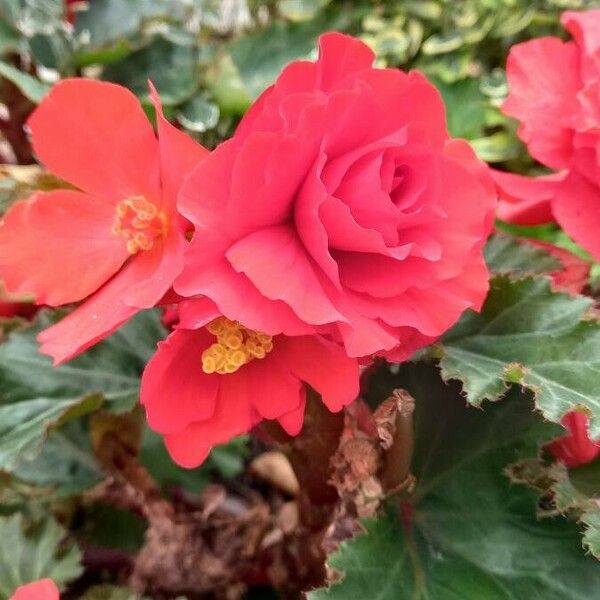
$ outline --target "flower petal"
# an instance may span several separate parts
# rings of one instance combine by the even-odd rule
[[[568,433],[552,442],[546,447],[553,456],[570,468],[574,468],[588,463],[595,459],[600,453],[600,442],[591,440],[588,431],[588,418],[585,413],[577,411],[573,411],[566,414],[562,419],[562,423],[566,428]]]
[[[154,201],[159,200],[159,159],[157,141],[152,128],[137,98],[126,88],[110,83],[87,79],[65,79],[56,84],[33,113],[28,122],[31,131],[34,150],[41,162],[55,174],[89,193],[115,201],[134,195],[142,195]]]
[[[332,412],[336,412],[356,398],[359,392],[359,368],[357,360],[347,356],[342,347],[319,336],[300,336],[298,337],[281,337],[276,340],[280,355],[294,375],[309,385],[320,394],[324,403]]]
[[[276,419],[289,436],[295,436],[299,434],[303,426],[306,403],[306,392],[304,386],[301,389],[301,398],[300,405],[295,409]]]
[[[38,304],[57,305],[78,301],[93,293],[117,271],[129,256],[124,240],[114,235],[112,229],[115,216],[114,207],[96,197],[69,190],[59,190],[50,192],[34,194],[30,199],[18,202],[8,210],[0,227],[0,276],[4,279],[7,289],[13,292],[34,294]]]
[[[507,76],[509,87],[509,95],[502,108],[505,113],[520,120],[519,135],[528,146],[529,151],[533,157],[551,168],[560,169],[567,167],[572,153],[572,135],[570,119],[578,112],[577,93],[581,86],[579,71],[578,48],[574,42],[562,42],[559,38],[546,37],[515,45],[511,49],[507,63]]]
[[[201,365],[201,354],[215,339],[205,330],[189,330],[177,329],[167,339],[160,343],[156,352],[145,368],[141,384],[140,400],[145,409],[149,426],[156,431],[165,434],[179,433],[190,425],[210,418],[214,414],[220,375],[209,375],[203,372]]]
[[[318,42],[319,50],[319,57],[317,63],[317,87],[324,90],[329,90],[348,76],[359,71],[370,68],[375,58],[375,54],[364,42],[347,35],[335,32],[321,35]]]
[[[299,379],[290,373],[289,365],[278,359],[278,354],[275,349],[264,359],[251,361],[242,367],[246,372],[253,393],[252,402],[257,411],[263,418],[274,419],[298,408],[301,401],[301,391],[302,385]],[[278,337],[273,341],[277,345],[282,337]]]
[[[205,326],[211,321],[222,315],[214,303],[210,298],[203,297],[187,300],[183,300],[178,305],[178,310],[179,328],[188,329],[198,329]]]
[[[10,600],[59,600],[59,590],[55,583],[50,579],[46,578],[18,587],[14,594],[11,596]]]
[[[209,151],[193,139],[174,126],[165,118],[162,108],[159,95],[153,84],[149,82],[150,90],[150,98],[156,111],[161,169],[161,177],[163,204],[174,212],[178,192],[185,176],[203,159],[209,155]]]
[[[191,424],[183,431],[165,436],[165,444],[173,460],[182,467],[191,468],[196,467],[204,461],[214,445],[226,442],[235,436],[247,432],[261,420],[252,405],[251,395],[255,390],[251,390],[244,369],[240,369],[236,372],[219,378],[219,389],[215,411],[212,417],[205,421]]]
[[[264,296],[271,300],[282,300],[304,321],[316,325],[345,320],[330,301],[315,272],[314,266],[310,261],[296,233],[287,225],[266,228],[259,230],[236,243],[227,251],[226,256],[236,271],[244,273]]]
[[[575,39],[580,47],[584,50],[588,57],[595,61],[596,69],[600,64],[600,28],[597,26],[600,21],[600,8],[595,10],[579,11],[565,11],[561,16],[561,23],[571,34]],[[589,75],[597,75],[595,73]]]
[[[551,209],[551,201],[555,194],[560,183],[565,177],[566,173],[557,173],[536,177],[529,177],[490,169],[490,173],[496,184],[499,196],[499,201],[497,209],[497,215],[501,220],[522,225],[535,225],[554,222],[554,218]]]
[[[122,299],[132,283],[133,260],[100,290],[58,323],[43,331],[38,336],[38,340],[41,344],[39,352],[52,356],[56,365],[62,364],[111,334],[129,319],[139,311],[139,309],[125,304]]]
[[[600,187],[592,183],[587,179],[575,172],[571,172],[559,188],[554,199],[552,206],[554,216],[565,232],[588,251],[596,260],[600,260],[600,208]]]
[[[124,290],[123,301],[127,304],[140,308],[150,308],[156,305],[172,286],[176,277],[181,273],[184,261],[184,252],[187,244],[183,235],[177,228],[171,227],[165,239],[150,250],[138,253],[132,263],[130,275],[130,289]]]

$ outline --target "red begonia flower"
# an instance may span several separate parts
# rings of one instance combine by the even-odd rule
[[[319,335],[290,337],[284,335],[270,336],[246,328],[221,316],[215,305],[207,298],[181,303],[180,308],[180,326],[162,343],[146,367],[141,383],[141,401],[145,408],[149,426],[163,435],[170,454],[179,465],[190,468],[202,463],[213,446],[248,431],[263,419],[276,419],[290,435],[297,435],[302,427],[305,403],[305,383],[317,391],[328,408],[335,412],[355,399],[359,390],[359,367],[357,361],[347,356],[342,347]]]
[[[600,454],[600,440],[595,442],[590,439],[588,433],[588,417],[584,412],[573,411],[566,414],[562,419],[562,423],[568,431],[568,434],[556,440],[546,447],[552,455],[568,467],[572,468],[580,466],[592,461]]]
[[[84,79],[70,79],[58,83],[35,110],[29,121],[35,153],[48,169],[80,189],[36,193],[31,198],[17,203],[8,210],[0,227],[0,275],[9,291],[34,294],[37,303],[55,306],[87,299],[83,304],[63,320],[40,334],[41,351],[52,356],[57,364],[69,359],[112,332],[139,310],[155,305],[169,289],[182,267],[186,224],[176,211],[176,197],[182,180],[187,171],[209,152],[170,124],[163,116],[158,95],[152,89],[152,97],[158,116],[158,140],[135,95],[124,88],[110,83]]]
[[[305,335],[324,332],[342,342],[351,357],[396,349],[396,356],[405,357],[442,334],[468,308],[479,308],[487,292],[488,274],[480,252],[491,225],[495,201],[493,183],[486,169],[464,141],[448,139],[443,102],[437,90],[419,73],[372,68],[373,52],[361,42],[343,34],[332,33],[321,36],[318,62],[292,62],[246,114],[233,139],[224,143],[188,177],[180,195],[180,210],[196,227],[183,270],[174,287],[179,294],[190,296],[201,294],[211,297],[225,316],[270,334]]]
[[[18,587],[9,600],[59,600],[59,590],[55,583],[50,579],[41,579],[41,580]]]
[[[600,260],[600,238],[597,234],[600,227],[600,9],[581,12],[565,12],[560,20],[573,37],[572,41],[564,42],[557,38],[545,37],[512,46],[507,64],[509,95],[503,106],[503,112],[520,120],[519,135],[526,144],[532,156],[546,166],[561,171],[553,175],[529,179],[519,176],[496,173],[495,178],[500,192],[499,217],[505,220],[527,225],[556,220],[569,235],[596,258]]]

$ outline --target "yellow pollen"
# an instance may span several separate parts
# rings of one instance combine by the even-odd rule
[[[164,236],[166,227],[165,218],[156,205],[142,196],[133,196],[120,201],[117,205],[115,211],[115,219],[112,231],[114,235],[124,239],[127,250],[130,254],[135,254],[140,251],[150,250],[153,246],[155,239]]]
[[[246,364],[255,359],[263,359],[273,348],[272,336],[267,335],[244,327],[237,322],[224,317],[220,317],[210,322],[206,327],[207,331],[216,337],[217,341],[205,350],[202,354],[202,370],[208,374],[214,373],[223,374],[233,373]]]

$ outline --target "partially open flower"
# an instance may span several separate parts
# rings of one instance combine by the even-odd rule
[[[154,306],[166,293],[181,270],[186,242],[185,224],[176,211],[176,195],[186,172],[207,154],[206,150],[170,124],[163,116],[158,95],[152,90],[152,98],[158,114],[158,140],[135,95],[124,88],[113,84],[84,79],[72,79],[59,82],[35,110],[29,121],[34,150],[48,169],[81,190],[59,190],[35,193],[31,198],[16,203],[8,210],[0,227],[0,277],[10,292],[33,293],[37,303],[54,306],[85,300],[83,304],[63,320],[40,334],[41,351],[52,356],[57,364],[67,360],[112,332],[139,310]]]
[[[359,368],[356,360],[347,357],[341,346],[319,335],[290,337],[283,335],[271,336],[244,326],[221,315],[215,305],[206,298],[182,303],[180,310],[180,326],[160,346],[147,366],[142,379],[141,401],[145,408],[149,425],[164,436],[167,448],[175,461],[184,467],[194,467],[204,460],[213,446],[249,430],[263,419],[276,419],[291,436],[300,432],[303,423],[307,384],[321,395],[323,401],[331,411],[338,411],[357,397],[359,386]]]

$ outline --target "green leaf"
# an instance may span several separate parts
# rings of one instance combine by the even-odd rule
[[[492,163],[504,161],[518,157],[520,148],[519,141],[512,135],[503,131],[499,131],[488,136],[471,140],[471,145],[481,160]]]
[[[4,62],[0,61],[0,75],[15,84],[28,99],[35,103],[38,104],[49,90],[50,86],[40,81],[34,77]]]
[[[15,470],[22,461],[29,461],[35,458],[39,452],[48,431],[65,421],[70,411],[74,409],[87,412],[97,409],[102,401],[102,397],[96,396],[62,399],[52,398],[36,398],[0,406],[0,466],[3,470],[11,472]]]
[[[155,0],[104,0],[88,2],[88,9],[79,13],[75,22],[75,31],[78,36],[85,32],[90,38],[91,47],[105,46],[125,37],[130,36],[138,31],[144,18],[153,15],[156,11],[155,6],[162,3]]]
[[[597,559],[600,559],[600,509],[586,511],[582,516],[581,521],[584,527],[583,544]]]
[[[446,34],[434,34],[424,41],[421,48],[423,53],[427,55],[435,55],[448,53],[458,49],[463,45],[464,41],[462,34],[455,30],[454,32]]]
[[[78,419],[68,423],[59,429],[52,430],[45,441],[38,455],[31,461],[19,461],[14,474],[22,481],[39,486],[54,486],[54,496],[66,497],[78,494],[96,484],[103,478],[104,474],[93,453],[88,428],[87,419]]]
[[[130,54],[121,60],[110,64],[104,68],[103,79],[117,83],[129,88],[141,98],[148,101],[149,97],[148,80],[152,81],[159,92],[163,106],[175,106],[190,98],[197,89],[199,81],[198,74],[198,52],[196,48],[185,45],[176,45],[158,36],[147,46]]]
[[[288,23],[276,22],[260,32],[243,37],[234,43],[231,48],[231,55],[248,93],[252,98],[256,98],[263,90],[275,80],[285,65],[296,59],[307,59],[315,56],[315,44],[318,36],[326,30],[342,30],[347,27],[349,17],[341,11],[334,12],[320,15],[317,19],[301,23]]]
[[[278,9],[282,16],[293,21],[307,21],[315,18],[320,10],[332,0],[279,0]]]
[[[439,78],[433,77],[433,82],[442,94],[447,108],[448,128],[452,136],[468,139],[472,139],[482,136],[485,124],[485,105],[486,99],[480,90],[478,80],[473,78],[459,80],[452,83],[448,83]]]
[[[513,482],[527,485],[539,492],[540,498],[538,513],[540,517],[553,517],[559,514],[578,521],[583,528],[583,546],[600,560],[600,497],[598,493],[600,482],[598,475],[600,459],[571,470],[558,461],[550,462],[545,458],[539,457],[516,462],[505,470]]]
[[[51,578],[61,589],[67,583],[78,577],[82,571],[80,564],[81,554],[75,545],[64,550],[63,541],[67,532],[52,518],[29,531],[25,531],[22,515],[15,515],[11,517],[0,519],[0,600],[8,599],[18,586],[43,578]]]
[[[528,275],[546,273],[562,270],[562,266],[560,262],[543,250],[522,242],[511,236],[500,234],[491,236],[484,249],[484,256],[489,269],[493,272],[499,274]]]
[[[18,51],[21,43],[21,39],[19,34],[3,17],[1,13],[1,6],[0,8],[0,56],[11,51]]]
[[[177,114],[178,121],[187,129],[193,132],[202,133],[217,126],[220,114],[219,107],[202,96],[198,95],[187,101],[181,108]]]
[[[40,330],[51,324],[50,316],[42,314],[35,325],[23,331],[14,332],[6,342],[0,345],[0,469],[13,471],[22,460],[32,460],[38,453],[49,430],[97,408],[105,400],[113,411],[129,410],[137,402],[140,375],[163,332],[157,314],[149,312],[138,315],[108,339],[61,367],[53,367],[50,358],[39,353],[36,337]]]
[[[555,434],[556,426],[544,422],[532,409],[531,399],[513,389],[502,403],[487,404],[484,411],[465,406],[457,384],[445,385],[430,365],[403,365],[393,385],[407,388],[416,399],[416,442],[413,470],[418,482],[414,493],[401,501],[401,518],[392,510],[381,519],[365,521],[366,532],[343,544],[328,562],[329,566],[345,574],[341,582],[309,595],[310,600],[362,600],[367,597],[382,600],[527,600],[534,598],[549,600],[588,600],[596,595],[600,581],[600,567],[582,551],[576,525],[560,517],[540,520],[536,518],[536,491],[512,485],[502,471],[506,464],[520,457],[535,455],[540,445]]]
[[[591,308],[592,300],[584,297],[552,292],[548,278],[530,278],[514,281],[505,275],[492,278],[490,291],[480,315],[470,311],[442,339],[443,355],[441,366],[444,379],[457,379],[462,381],[467,401],[478,406],[484,399],[496,400],[506,391],[505,374],[517,365],[523,374],[521,384],[535,393],[536,405],[547,419],[558,423],[564,414],[578,406],[586,407],[591,413],[590,433],[593,438],[600,437],[600,323],[585,317],[586,311]]]

